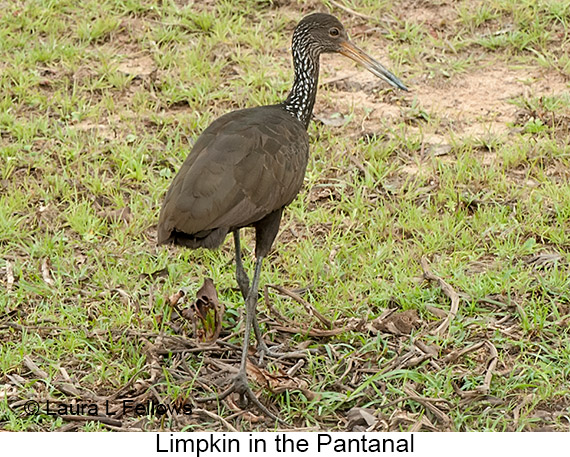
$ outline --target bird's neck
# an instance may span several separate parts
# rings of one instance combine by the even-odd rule
[[[308,127],[312,113],[315,101],[318,83],[319,69],[319,57],[308,54],[304,54],[293,46],[294,80],[293,87],[287,98],[283,104],[285,110],[302,122],[306,129]]]

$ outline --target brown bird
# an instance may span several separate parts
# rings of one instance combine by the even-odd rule
[[[274,105],[238,110],[224,115],[216,120],[201,134],[167,192],[160,214],[158,226],[158,244],[171,243],[192,248],[216,248],[223,242],[227,234],[232,232],[234,237],[237,281],[246,304],[246,321],[240,369],[231,386],[217,398],[224,398],[231,392],[238,392],[242,400],[248,398],[267,414],[276,419],[256,398],[247,383],[246,365],[250,334],[253,326],[261,355],[281,355],[270,350],[261,337],[256,316],[259,280],[263,260],[270,250],[278,231],[283,209],[294,200],[302,185],[309,155],[309,138],[306,131],[310,121],[317,91],[319,72],[319,56],[323,53],[339,53],[361,64],[378,77],[403,90],[408,90],[398,78],[352,43],[340,22],[330,14],[317,13],[304,17],[295,28],[292,40],[294,75],[293,88],[284,102]],[[256,263],[251,285],[242,264],[239,232],[242,227],[254,227],[256,236]]]

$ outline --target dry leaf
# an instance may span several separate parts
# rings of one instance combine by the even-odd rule
[[[374,415],[374,409],[354,407],[348,411],[347,418],[347,429],[350,431],[363,431],[374,425],[378,420]]]
[[[181,311],[181,315],[192,322],[195,337],[202,339],[206,342],[211,342],[217,340],[221,332],[224,312],[225,308],[219,301],[215,286],[211,278],[205,278],[203,285],[198,291],[196,295],[196,299],[190,307]],[[198,322],[202,323],[202,328],[198,329]]]

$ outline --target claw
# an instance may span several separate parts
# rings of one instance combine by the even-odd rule
[[[197,398],[195,402],[202,403],[223,400],[232,393],[237,393],[239,396],[239,403],[240,408],[245,409],[248,405],[250,401],[262,411],[267,416],[285,426],[289,426],[289,424],[267,409],[258,399],[249,386],[246,373],[240,370],[234,378],[231,386],[219,395],[217,396],[202,398]]]

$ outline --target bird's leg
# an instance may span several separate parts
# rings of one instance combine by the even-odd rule
[[[236,271],[236,279],[242,295],[245,301],[249,294],[249,278],[243,267],[241,252],[240,241],[239,229],[237,229],[233,232],[234,234],[235,249]]]
[[[289,425],[279,418],[264,406],[255,395],[249,386],[247,376],[247,359],[251,329],[255,320],[259,281],[263,257],[258,257],[256,262],[254,275],[252,285],[245,301],[246,307],[246,321],[241,360],[239,371],[233,380],[233,384],[218,396],[198,399],[195,400],[198,402],[205,402],[215,400],[222,400],[235,391],[240,397],[240,406],[245,407],[250,400],[253,403],[265,414],[271,418],[285,425]],[[236,241],[239,243],[239,234]]]
[[[242,350],[242,355],[240,369],[238,373],[239,378],[241,374],[247,380],[246,372],[247,356],[249,345],[250,334],[255,317],[256,311],[259,279],[263,257],[259,257],[256,262],[256,263],[252,286],[246,300],[246,321],[244,338]]]
[[[258,351],[260,355],[259,365],[263,364],[263,361],[266,356],[279,359],[286,358],[305,358],[307,354],[305,351],[301,351],[285,353],[276,352],[271,350],[263,339],[259,325],[256,312],[253,312],[253,320],[252,324],[258,344]],[[236,280],[247,306],[250,289],[249,288],[249,278],[243,266],[241,251],[241,247],[239,229],[233,231],[234,235],[236,268]],[[257,301],[257,290],[255,300]],[[263,258],[263,256],[258,256],[258,258]]]
[[[234,234],[236,267],[236,279],[242,295],[247,304],[250,289],[249,288],[249,278],[243,266],[241,251],[241,247],[239,229],[235,229]],[[259,346],[261,346],[262,352],[260,364],[263,362],[263,354],[270,352],[265,342],[263,340],[256,314],[254,311],[253,316],[253,329]]]

